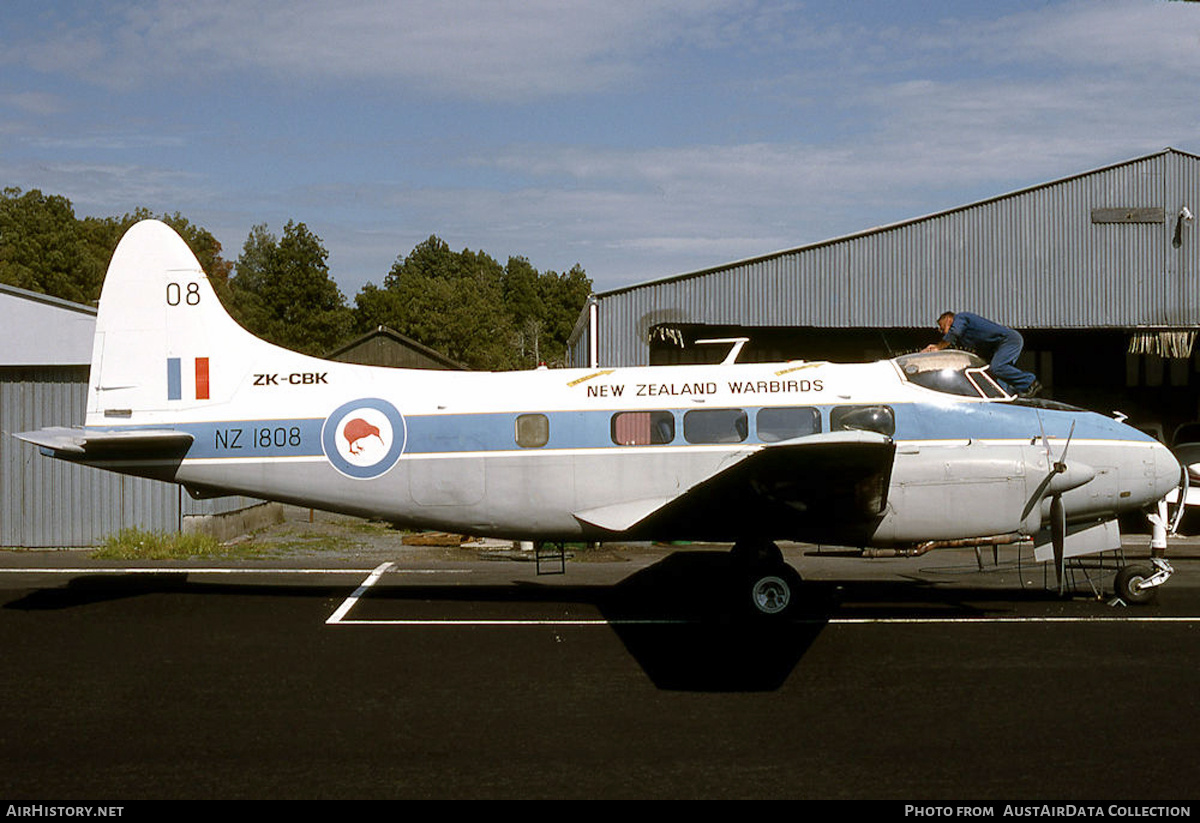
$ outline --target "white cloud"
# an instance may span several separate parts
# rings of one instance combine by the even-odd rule
[[[301,83],[381,81],[472,99],[523,99],[612,88],[639,78],[645,53],[684,38],[705,39],[704,30],[729,11],[746,5],[740,0],[610,0],[582,3],[542,0],[502,4],[488,0],[344,0],[334,4],[319,0],[213,0],[193,4],[162,0],[158,3],[113,5],[104,16],[78,14],[36,42],[10,43],[7,61],[22,60],[42,71],[70,71],[86,81],[124,88],[156,83],[165,76],[187,79],[250,70]]]
[[[57,162],[44,165],[40,170],[41,188],[48,192],[64,193],[82,213],[113,214],[125,207],[130,210],[144,205],[154,210],[170,211],[185,210],[189,205],[209,201],[215,193],[202,183],[202,176],[194,172],[163,168],[114,164]]]
[[[32,136],[25,141],[31,146],[37,149],[78,151],[94,149],[108,151],[131,150],[144,150],[150,148],[185,148],[187,144],[183,138],[176,136],[128,133],[101,133],[66,137]]]
[[[1077,67],[1117,67],[1124,71],[1143,70],[1168,73],[1188,77],[1200,69],[1200,8],[1189,2],[1148,2],[1140,0],[1075,0],[1066,4],[1016,16],[1010,22],[1013,27],[1012,48],[997,56],[1012,60],[1050,60]]]
[[[60,96],[44,92],[25,91],[0,95],[0,105],[6,106],[28,114],[41,115],[51,115],[61,113],[67,105]]]

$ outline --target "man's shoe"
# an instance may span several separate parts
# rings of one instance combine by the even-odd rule
[[[1025,398],[1032,398],[1038,396],[1041,392],[1043,388],[1042,384],[1036,378],[1031,385],[1025,391],[1020,394],[1020,397]]]

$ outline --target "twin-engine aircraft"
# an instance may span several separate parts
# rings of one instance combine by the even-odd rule
[[[239,494],[450,532],[538,541],[688,540],[729,542],[748,571],[743,595],[763,614],[783,613],[794,600],[794,576],[774,541],[793,540],[851,546],[929,546],[975,538],[1034,539],[1038,560],[1053,561],[1060,578],[1067,558],[1120,548],[1119,515],[1152,507],[1180,483],[1181,467],[1164,445],[1113,418],[1059,404],[1018,399],[1005,393],[979,358],[957,351],[912,354],[870,364],[803,362],[711,365],[473,373],[397,369],[331,362],[276,347],[246,332],[225,312],[193,254],[172,228],[146,220],[129,229],[113,256],[99,305],[85,425],[17,434],[56,458],[182,484],[195,495]],[[1132,601],[1145,600],[1171,572],[1160,559],[1156,569],[1133,565],[1117,576],[1117,593]]]

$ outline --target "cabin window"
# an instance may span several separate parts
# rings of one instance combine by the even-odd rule
[[[773,407],[760,409],[756,416],[757,438],[763,442],[776,442],[821,432],[821,422],[818,410],[813,407]]]
[[[685,441],[696,444],[740,443],[748,436],[748,418],[746,412],[740,409],[707,409],[687,411],[684,415],[683,425]]]
[[[895,435],[895,422],[893,410],[887,406],[842,406],[833,408],[830,414],[831,429],[835,431],[844,430],[872,431],[889,436]]]
[[[621,412],[614,414],[611,420],[611,440],[618,445],[649,445],[670,443],[675,437],[675,424],[673,414],[668,411],[651,411],[647,412]]]
[[[544,446],[548,443],[549,435],[549,420],[545,414],[523,414],[516,417],[515,430],[515,437],[518,445],[525,448],[535,448]]]

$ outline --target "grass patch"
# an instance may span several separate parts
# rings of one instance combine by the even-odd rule
[[[222,556],[230,553],[230,548],[225,546],[212,536],[198,533],[168,533],[147,531],[139,528],[126,528],[108,538],[103,546],[94,551],[90,556],[96,559],[182,559],[211,556]]]

